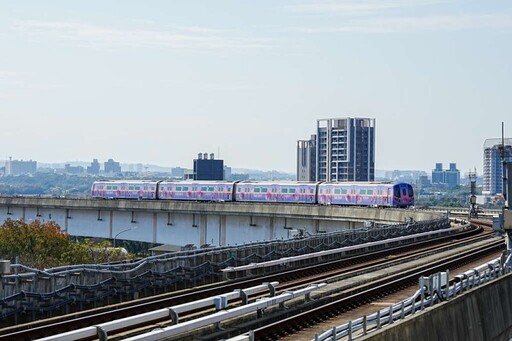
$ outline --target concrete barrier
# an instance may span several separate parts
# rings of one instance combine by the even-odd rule
[[[483,285],[451,300],[435,306],[402,321],[382,329],[378,332],[362,337],[357,340],[374,341],[404,340],[425,341],[451,341],[455,340],[474,341],[488,340],[493,341],[508,340],[512,339],[512,274],[508,274],[495,281]]]

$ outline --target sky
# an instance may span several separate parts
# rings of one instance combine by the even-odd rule
[[[111,158],[123,163],[138,163],[190,167],[198,152],[216,153],[230,167],[296,172],[296,141],[306,139],[315,132],[317,119],[344,117],[371,117],[376,119],[376,145],[375,168],[385,170],[402,169],[431,170],[437,162],[455,162],[463,174],[473,168],[481,175],[484,139],[501,136],[501,123],[505,122],[505,135],[512,135],[512,1],[471,0],[221,1],[133,1],[129,0],[45,1],[0,1],[0,159],[36,160],[40,162],[88,161],[97,158],[101,162]]]

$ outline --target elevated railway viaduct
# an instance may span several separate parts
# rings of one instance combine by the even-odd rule
[[[271,204],[224,202],[163,201],[149,200],[110,200],[28,197],[0,197],[0,222],[9,219],[23,219],[28,222],[38,219],[43,222],[53,220],[71,235],[106,238],[115,238],[163,244],[185,245],[189,244],[219,246],[230,245],[269,240],[286,239],[297,233],[315,233],[362,227],[365,222],[386,223],[400,223],[411,220],[417,221],[430,220],[440,217],[443,213],[401,209],[311,205],[303,204]]]

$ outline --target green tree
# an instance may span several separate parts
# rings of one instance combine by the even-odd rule
[[[129,256],[122,253],[120,249],[115,249],[110,247],[110,242],[106,241],[96,243],[91,240],[86,239],[84,243],[73,242],[68,233],[61,231],[60,226],[53,221],[42,223],[38,220],[28,224],[22,220],[13,220],[7,219],[0,228],[0,258],[9,259],[13,261],[18,257],[19,263],[35,268],[39,269],[72,264],[101,263],[120,261],[125,259]]]

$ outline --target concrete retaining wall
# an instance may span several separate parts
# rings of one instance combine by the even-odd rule
[[[497,280],[472,290],[447,302],[435,306],[391,326],[385,327],[380,331],[368,335],[358,340],[373,341],[405,340],[424,341],[455,341],[459,340],[470,341],[487,341],[510,340],[512,336],[512,273]]]

